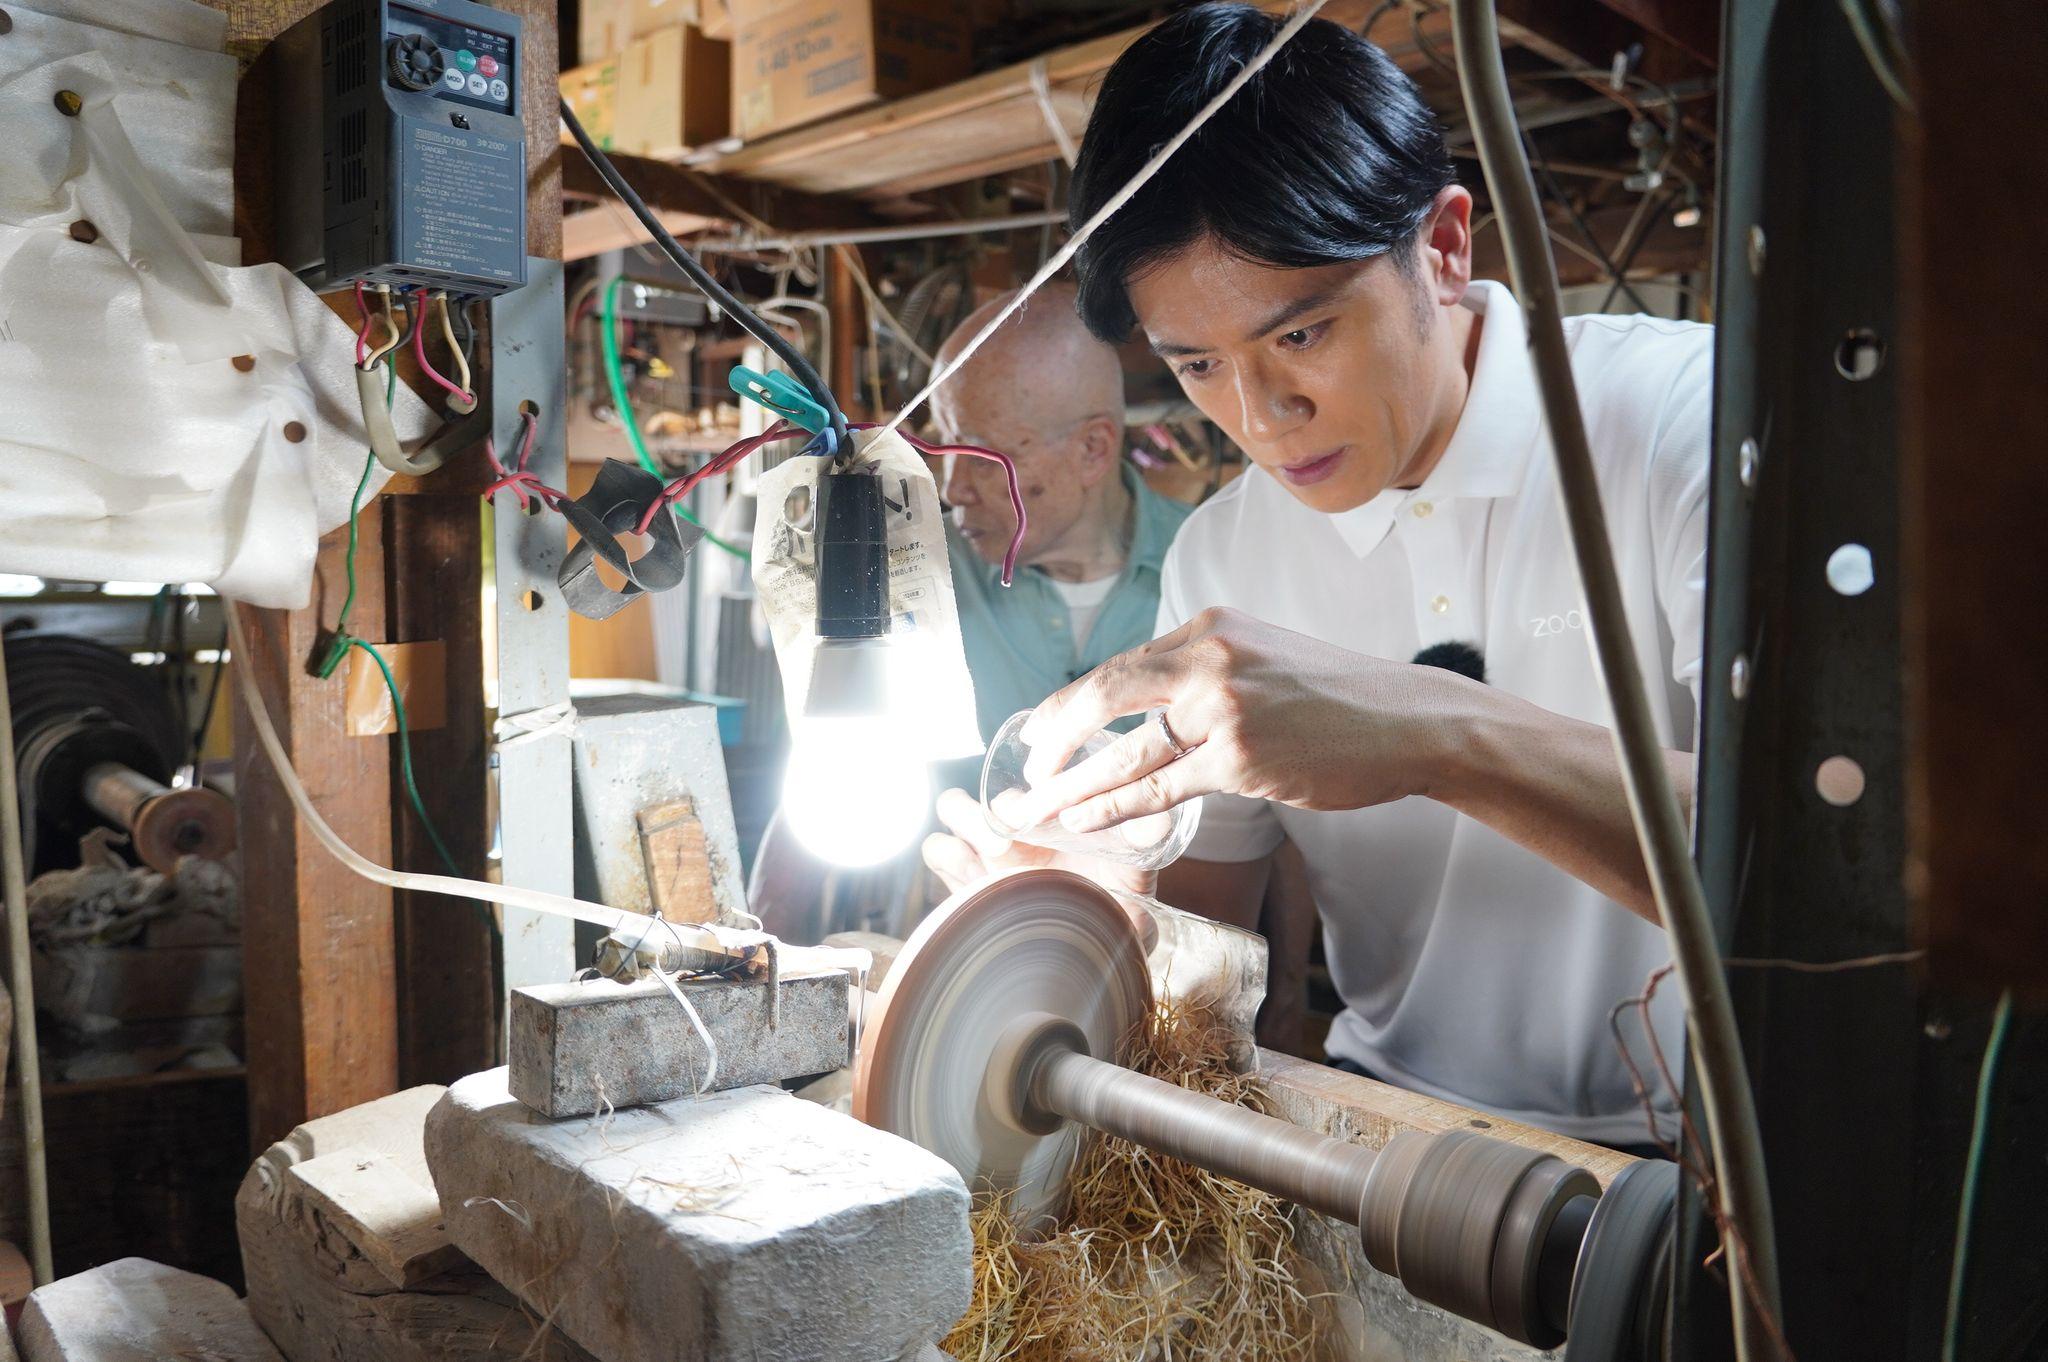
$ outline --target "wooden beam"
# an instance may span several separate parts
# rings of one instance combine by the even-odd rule
[[[797,191],[774,188],[723,175],[711,174],[644,158],[613,153],[612,163],[673,234],[746,226],[742,215],[751,215],[783,231],[879,226],[881,219],[854,204]],[[585,208],[565,221],[562,259],[573,260],[634,245],[650,239],[628,210],[614,201],[611,207]],[[614,197],[583,154],[572,146],[561,150],[563,198],[598,205]]]
[[[250,1127],[257,1148],[269,1144],[303,1121],[391,1093],[404,1074],[451,1077],[488,1063],[495,1054],[495,974],[487,974],[489,938],[476,906],[416,897],[399,904],[388,889],[355,877],[318,846],[292,812],[238,702],[235,732],[243,864]],[[398,479],[386,490],[407,496],[424,491],[419,509],[397,509],[390,498],[362,514],[350,633],[374,642],[439,638],[446,644],[448,725],[415,741],[423,797],[466,873],[481,869],[488,774],[483,739],[480,603],[482,548],[476,457],[460,454],[428,479]],[[343,736],[343,686],[312,674],[340,606],[346,527],[322,539],[312,604],[294,612],[239,609],[252,652],[234,665],[249,666],[294,767],[328,822],[358,851],[379,863],[440,869],[396,777],[396,741]],[[245,63],[237,114],[236,225],[251,263],[271,259],[268,40],[319,6],[320,0],[208,0],[230,16],[230,47]],[[553,258],[562,250],[561,157],[556,142],[557,41],[555,6],[547,0],[502,0],[523,22],[521,99],[528,114],[527,250]]]

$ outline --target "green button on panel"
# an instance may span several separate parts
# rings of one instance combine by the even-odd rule
[[[477,59],[474,53],[467,49],[460,49],[454,55],[455,63],[465,71],[473,71],[477,64]]]

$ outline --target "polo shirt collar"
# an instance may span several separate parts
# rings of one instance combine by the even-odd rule
[[[1504,285],[1488,281],[1474,281],[1460,304],[1484,318],[1470,389],[1456,428],[1442,457],[1420,487],[1408,490],[1388,488],[1363,505],[1331,517],[1340,536],[1358,557],[1371,552],[1388,535],[1401,509],[1411,501],[1447,501],[1462,497],[1495,498],[1513,494],[1521,487],[1531,453],[1542,430],[1542,410],[1519,304]]]

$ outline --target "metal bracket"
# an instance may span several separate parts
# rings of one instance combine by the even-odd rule
[[[562,503],[559,509],[581,538],[562,563],[557,579],[567,605],[578,614],[591,619],[609,618],[644,593],[666,591],[683,582],[690,553],[705,531],[670,512],[657,515],[648,528],[653,545],[639,560],[631,559],[616,534],[632,530],[665,490],[660,478],[622,460],[605,460],[590,490],[579,499]],[[600,559],[625,578],[626,586],[614,590],[596,571]]]

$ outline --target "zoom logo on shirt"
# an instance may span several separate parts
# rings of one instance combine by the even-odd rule
[[[1582,610],[1573,609],[1565,613],[1531,617],[1530,622],[1533,638],[1560,635],[1567,631],[1581,631],[1586,627]]]

